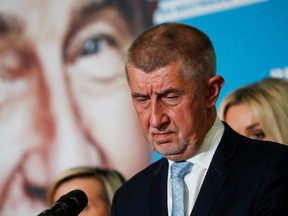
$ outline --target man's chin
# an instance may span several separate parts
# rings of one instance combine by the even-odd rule
[[[188,158],[184,157],[184,155],[180,153],[176,154],[166,155],[164,157],[172,161],[183,161],[187,159]]]
[[[181,153],[183,149],[181,148],[182,149],[174,148],[170,145],[172,144],[161,144],[159,147],[159,145],[155,148],[156,152],[160,154],[165,157],[167,156],[168,157],[181,154]]]
[[[153,150],[164,157],[170,160],[177,161],[186,160],[183,158],[183,154],[186,148],[186,145],[183,145],[179,146],[178,144],[172,143],[163,143],[159,144],[154,144],[153,146]]]

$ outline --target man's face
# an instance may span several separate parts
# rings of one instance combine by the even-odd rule
[[[186,159],[192,156],[198,149],[207,130],[207,109],[206,88],[199,88],[191,81],[185,80],[181,72],[181,62],[178,61],[169,65],[154,71],[150,73],[146,73],[132,66],[128,66],[128,72],[130,83],[130,88],[135,108],[143,131],[147,139],[151,145],[152,149],[169,159],[177,161]]]
[[[44,193],[47,185],[59,172],[77,165],[92,165],[108,167],[112,167],[118,170],[128,178],[150,162],[150,154],[140,131],[129,94],[124,72],[124,53],[132,38],[127,26],[115,8],[99,8],[89,5],[92,1],[65,0],[61,1],[55,0],[44,1],[32,0],[0,0],[0,137],[1,141],[0,164],[1,175],[0,188],[0,215],[33,215],[43,210]]]

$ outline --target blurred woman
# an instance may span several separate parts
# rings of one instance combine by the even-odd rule
[[[114,194],[116,191],[125,181],[124,177],[118,171],[111,169],[107,169],[85,166],[81,166],[83,167],[78,167],[67,170],[60,174],[50,185],[48,189],[48,202],[51,206],[63,195],[73,190],[78,189],[82,190],[86,194],[88,199],[88,203],[86,207],[79,215],[84,216],[110,216],[110,208]]]
[[[288,80],[277,78],[266,78],[262,80],[235,90],[226,96],[220,105],[220,117],[232,127],[236,131],[243,135],[254,139],[274,141],[288,145],[288,135],[287,131],[288,125]]]

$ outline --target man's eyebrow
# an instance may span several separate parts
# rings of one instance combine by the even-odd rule
[[[184,90],[176,88],[171,88],[173,87],[165,89],[162,91],[160,91],[156,92],[156,95],[162,95],[172,93],[180,94],[184,92]]]
[[[171,93],[180,94],[181,94],[185,91],[184,90],[175,88],[169,88],[162,91],[159,91],[155,93],[158,97],[159,96]],[[146,94],[137,92],[133,92],[131,93],[132,97],[145,97],[148,95]]]
[[[132,97],[144,97],[148,95],[146,94],[145,94],[137,92],[133,92],[131,93]]]

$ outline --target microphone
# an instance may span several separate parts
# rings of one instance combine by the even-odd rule
[[[82,190],[76,189],[60,197],[50,209],[47,209],[42,212],[38,215],[36,216],[77,216],[86,206],[88,202],[88,199],[86,195]]]

